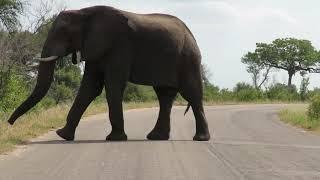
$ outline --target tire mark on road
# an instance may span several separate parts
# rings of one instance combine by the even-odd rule
[[[237,178],[237,179],[241,180],[245,180],[245,177],[240,170],[233,165],[232,166],[232,162],[231,162],[225,158],[224,157],[221,153],[216,150],[212,144],[208,143],[206,147],[207,148],[207,152],[212,156],[219,160],[221,163],[231,170],[231,171]]]

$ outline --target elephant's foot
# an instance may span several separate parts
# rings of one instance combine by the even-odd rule
[[[113,131],[106,137],[106,141],[126,141],[127,139],[127,134],[126,136],[125,132],[122,131],[122,132]]]
[[[153,130],[147,135],[147,139],[152,140],[168,140],[169,138],[169,131],[168,131]]]
[[[73,141],[74,139],[74,132],[66,129],[67,128],[61,128],[63,129],[58,129],[56,132],[57,135],[64,139],[68,141]]]
[[[207,130],[207,132],[204,132],[196,133],[194,137],[193,138],[194,141],[209,141],[210,139],[210,134]]]

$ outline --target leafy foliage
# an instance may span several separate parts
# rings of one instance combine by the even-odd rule
[[[11,109],[15,107],[21,103],[27,96],[27,92],[28,92],[26,85],[24,82],[24,79],[16,75],[12,75],[15,73],[12,73],[8,79],[7,83],[4,89],[1,90],[4,92],[1,92],[2,96],[0,102],[0,111],[6,111]]]
[[[320,120],[320,95],[316,95],[318,96],[314,96],[311,100],[311,102],[308,108],[308,115],[311,119],[316,120]]]
[[[57,66],[54,76],[54,81],[51,89],[49,93],[49,97],[53,98],[57,105],[58,104],[62,102],[66,102],[73,99],[75,96],[77,92],[80,85],[81,77],[81,71],[79,67],[80,66],[76,66],[71,64],[65,65],[67,66],[61,67]]]
[[[18,23],[19,23],[18,19],[18,15],[22,13],[23,11],[23,3],[19,0],[1,0],[0,3],[0,20],[1,24],[3,24],[5,28],[11,32],[15,31]]]
[[[152,87],[143,86],[139,85],[136,85],[131,83],[127,83],[127,86],[124,93],[123,100],[126,102],[141,102],[150,101],[156,99],[156,95],[153,90]]]
[[[234,92],[238,101],[247,101],[245,102],[251,101],[255,101],[259,99],[262,99],[263,95],[261,91],[258,90],[252,86],[246,83],[240,82],[241,83],[237,83],[235,89],[234,87]]]
[[[299,100],[299,95],[295,86],[288,86],[284,84],[278,83],[275,84],[270,86],[267,91],[267,97],[271,100],[288,101],[292,101]]]
[[[203,94],[204,98],[205,101],[209,101],[220,100],[220,98],[219,87],[215,86],[208,81],[205,83],[204,84],[204,89],[205,89]]]

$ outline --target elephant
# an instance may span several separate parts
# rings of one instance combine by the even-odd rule
[[[47,93],[53,80],[54,68],[57,60],[71,54],[74,65],[81,61],[85,61],[84,73],[78,93],[67,116],[66,123],[64,127],[55,132],[66,141],[73,141],[76,129],[85,110],[94,99],[101,94],[104,86],[106,93],[106,98],[109,110],[109,117],[112,129],[106,140],[113,141],[124,141],[128,139],[124,129],[124,123],[122,102],[124,89],[129,82],[153,87],[159,101],[159,114],[155,126],[147,136],[148,140],[168,140],[170,136],[170,115],[174,100],[178,92],[188,103],[186,113],[191,105],[194,114],[196,130],[193,140],[198,141],[207,141],[211,138],[203,105],[203,84],[201,70],[201,53],[194,36],[182,20],[174,16],[165,14],[139,14],[118,9],[108,6],[94,6],[76,10],[67,10],[60,12],[53,22],[43,46],[39,62],[37,82],[32,93],[13,113],[8,121],[12,126],[16,120],[39,102]]]

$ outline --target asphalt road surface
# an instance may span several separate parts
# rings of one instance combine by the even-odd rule
[[[132,110],[125,113],[126,130],[129,140],[125,142],[104,142],[105,137],[110,130],[106,114],[92,116],[81,121],[80,125],[77,131],[75,142],[65,142],[60,139],[52,132],[31,142],[25,146],[8,155],[0,156],[0,180],[59,180],[63,179],[78,180],[212,180],[229,180],[251,179],[255,180],[320,179],[320,136],[286,125],[278,120],[277,115],[279,109],[286,105],[238,105],[236,106],[224,106],[206,107],[206,113],[213,138],[208,142],[196,142],[192,141],[195,129],[193,115],[190,110],[187,115],[183,116],[184,107],[174,107],[172,114],[172,132],[170,141],[151,141],[145,140],[146,134],[153,128],[157,115],[158,109],[152,109]]]

